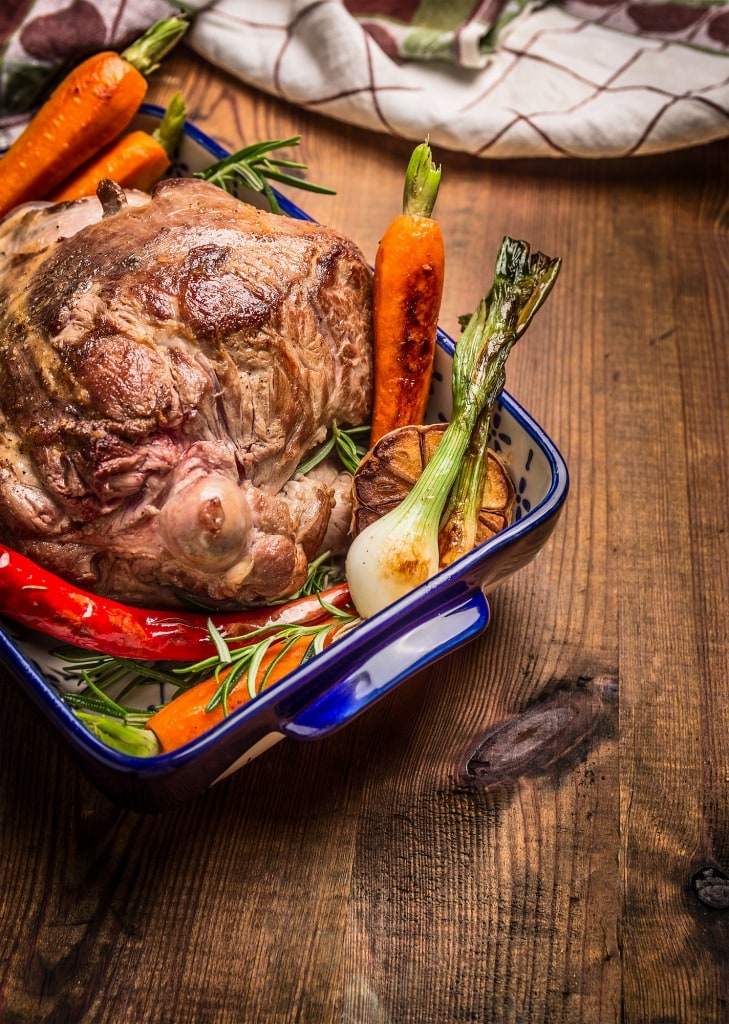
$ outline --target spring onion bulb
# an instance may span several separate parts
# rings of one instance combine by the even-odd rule
[[[354,538],[346,558],[346,575],[353,603],[362,618],[372,616],[435,575],[440,567],[439,532],[453,491],[455,505],[449,512],[461,507],[472,514],[481,492],[470,484],[485,459],[464,458],[470,448],[482,448],[489,431],[485,430],[481,412],[489,411],[504,384],[504,365],[511,347],[522,334],[552,288],[562,262],[537,253],[531,256],[527,243],[505,237],[497,257],[492,288],[482,300],[456,345],[452,369],[453,415],[434,454],[406,498],[397,507],[368,526]]]

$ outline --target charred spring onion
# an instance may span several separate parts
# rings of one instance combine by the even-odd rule
[[[481,459],[464,459],[472,441],[480,447],[489,431],[479,430],[480,437],[473,437],[482,412],[492,407],[504,383],[504,363],[513,344],[522,334],[552,288],[562,262],[539,253],[531,255],[527,243],[505,237],[497,257],[492,288],[479,305],[456,346],[452,369],[453,416],[433,457],[402,504],[367,527],[353,540],[346,559],[346,575],[355,607],[362,618],[372,616],[436,574],[440,566],[439,531],[452,494],[450,513],[472,517],[479,489],[470,485]]]

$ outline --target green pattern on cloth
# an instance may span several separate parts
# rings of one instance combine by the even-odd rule
[[[366,0],[345,0],[344,6],[387,54],[394,58],[413,60],[437,60],[448,61],[464,67],[479,68],[485,66],[497,46],[500,32],[511,20],[535,5],[534,0],[490,0],[474,4],[473,0],[453,0],[447,4],[436,0],[422,0],[418,3],[408,2],[371,3]]]

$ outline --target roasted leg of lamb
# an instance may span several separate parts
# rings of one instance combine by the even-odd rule
[[[178,179],[159,184],[151,197],[102,182],[98,196],[66,204],[23,207],[0,223],[0,535],[4,541],[59,574],[91,590],[129,602],[169,608],[184,594],[222,605],[253,604],[286,596],[299,588],[327,532],[335,494],[321,473],[306,478],[295,472],[304,454],[322,441],[331,423],[358,424],[368,420],[372,385],[370,300],[371,272],[358,247],[331,229],[259,210],[200,180]]]

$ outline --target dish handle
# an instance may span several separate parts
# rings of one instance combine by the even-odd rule
[[[397,633],[390,642],[359,659],[355,657],[346,674],[307,705],[289,717],[284,716],[279,719],[279,729],[284,735],[301,740],[318,739],[334,731],[361,713],[395,687],[399,682],[456,649],[475,637],[487,627],[490,617],[489,604],[481,590],[475,590],[440,607],[437,614],[420,617],[413,625]]]

